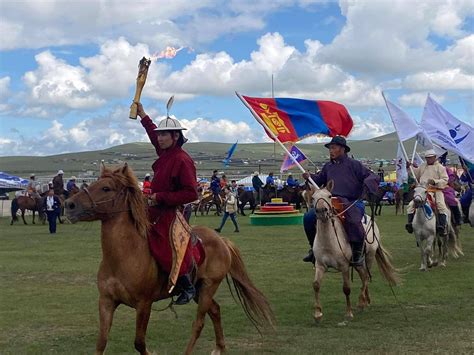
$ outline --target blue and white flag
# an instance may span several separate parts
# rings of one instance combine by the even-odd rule
[[[422,127],[433,143],[437,144],[445,149],[462,157],[470,161],[474,161],[474,129],[468,124],[456,118],[428,95],[424,109],[421,124]]]
[[[308,158],[301,152],[294,144],[289,151],[290,151],[290,153],[298,163],[300,163]],[[282,173],[286,171],[297,165],[293,161],[288,154],[286,154],[280,169],[281,174]]]
[[[402,143],[398,143],[397,155],[396,162],[396,181],[399,186],[408,181],[408,174],[406,166],[406,160],[402,151],[401,144]]]
[[[227,157],[223,160],[224,166],[227,167],[234,152],[237,146],[238,142],[237,140],[237,142],[233,144],[227,153]]]

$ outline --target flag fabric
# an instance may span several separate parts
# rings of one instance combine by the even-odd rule
[[[417,152],[416,154],[415,152],[415,158],[414,156],[413,163],[414,163],[418,166],[419,166],[424,163],[424,161]]]
[[[422,116],[421,125],[431,140],[445,149],[462,157],[470,161],[474,161],[474,129],[466,123],[459,120],[446,110],[438,103],[428,95]]]
[[[242,96],[245,101],[276,136],[280,142],[296,142],[310,136],[320,134],[333,137],[337,135],[347,136],[351,131],[353,127],[353,122],[351,117],[346,108],[342,105],[338,103],[329,101],[320,101],[289,98],[258,98]],[[273,140],[274,139],[267,131],[267,135]]]
[[[398,185],[402,185],[404,183],[408,181],[408,174],[406,166],[406,160],[405,158],[401,147],[401,143],[398,143],[397,157],[396,162],[396,180]]]
[[[402,142],[415,137],[421,133],[422,133],[422,128],[418,125],[414,119],[413,119],[406,113],[397,106],[388,100],[384,97],[388,111],[399,137]],[[419,141],[420,144],[423,143]],[[421,137],[425,138],[424,136]]]
[[[302,151],[298,149],[294,144],[289,151],[290,153],[298,163],[300,163],[307,159],[307,158]],[[280,169],[281,174],[282,173],[286,171],[287,171],[296,165],[294,161],[290,158],[288,154],[286,154]]]
[[[237,140],[231,147],[227,153],[227,157],[223,160],[225,167],[227,167],[234,152],[237,146],[238,142]]]

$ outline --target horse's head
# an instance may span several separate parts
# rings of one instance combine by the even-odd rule
[[[126,163],[124,166],[115,170],[109,169],[104,166],[99,179],[88,187],[83,189],[65,201],[66,214],[69,220],[73,223],[80,221],[106,220],[112,218],[120,213],[128,213],[134,222],[140,234],[145,235],[148,227],[148,223],[146,214],[147,208],[145,200],[139,187],[137,179],[131,169]]]
[[[316,218],[322,221],[328,221],[332,214],[332,206],[331,202],[332,192],[334,185],[333,180],[330,180],[324,188],[315,190],[312,197],[315,205],[314,204],[316,214]]]
[[[421,185],[417,185],[414,190],[414,195],[413,199],[415,207],[418,207],[424,206],[427,200],[427,190],[425,186]]]

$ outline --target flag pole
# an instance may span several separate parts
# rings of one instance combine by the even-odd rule
[[[413,164],[416,152],[418,141],[419,140],[416,140],[414,146],[411,159],[411,164]]]
[[[404,156],[406,161],[408,162],[409,160],[408,155],[405,148],[403,143],[401,139],[398,131],[396,126],[394,122],[390,111],[388,107],[387,101],[385,97],[384,93],[382,90],[382,95],[386,104],[387,109],[393,125],[397,134],[398,139]],[[413,169],[413,166],[410,164],[409,168],[417,184],[419,184],[419,183],[418,179],[417,179]]]
[[[300,170],[304,173],[306,172],[306,171],[296,159],[288,150],[285,145],[281,142],[275,134],[260,117],[246,101],[238,92],[235,92],[236,94],[242,102],[250,111],[254,117],[264,128],[267,132],[274,140],[276,142],[280,145],[285,152]],[[319,189],[319,187],[310,176],[309,176],[308,180],[318,189]]]

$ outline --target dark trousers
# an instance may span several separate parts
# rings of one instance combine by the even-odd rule
[[[454,225],[461,225],[462,223],[461,212],[458,206],[449,206],[452,216],[452,220]]]
[[[345,212],[345,221],[343,225],[350,242],[362,242],[365,238],[365,231],[361,221],[364,214],[363,204],[357,203]],[[316,222],[317,222],[315,210],[316,209],[312,208],[303,216],[303,224],[306,236],[312,249],[313,245],[316,233]],[[349,207],[352,202],[341,198],[345,208]]]
[[[468,210],[472,200],[472,189],[470,188],[461,196],[460,201],[462,208]]]
[[[46,210],[49,227],[50,234],[51,233],[56,233],[56,221],[58,214],[56,210],[53,211],[47,211]]]
[[[234,225],[236,230],[240,230],[239,229],[236,218],[236,214],[235,212],[233,213],[224,212],[224,214],[221,223],[220,227],[217,229],[221,230],[225,224],[228,217],[230,217]]]

